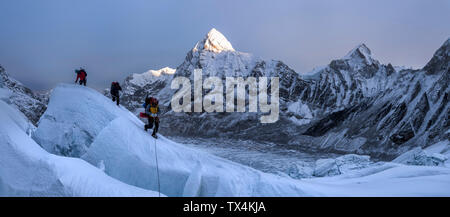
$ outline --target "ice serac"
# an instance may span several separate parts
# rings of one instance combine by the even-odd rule
[[[0,100],[0,146],[0,196],[81,196],[159,196],[156,192],[149,191],[125,184],[108,176],[99,169],[80,159],[62,157],[50,154],[44,150],[30,138],[30,134],[34,127],[23,114],[12,106]]]
[[[75,144],[91,144],[81,154],[81,158],[93,165],[102,165],[106,174],[130,185],[154,191],[158,190],[158,182],[157,165],[159,169],[159,181],[162,193],[168,196],[350,196],[354,195],[367,196],[399,195],[404,196],[429,196],[450,195],[450,172],[447,167],[429,167],[407,166],[400,164],[389,163],[366,167],[368,157],[347,156],[335,160],[335,164],[339,167],[342,175],[336,177],[296,180],[265,173],[188,147],[170,140],[161,135],[157,140],[153,139],[148,132],[143,131],[143,123],[137,120],[135,116],[124,108],[118,107],[101,94],[87,88],[74,85],[60,85],[53,92],[48,109],[43,117],[47,115],[54,117],[48,124],[40,125],[36,133],[38,138],[43,137],[48,130],[43,128],[56,129],[64,123],[69,127],[73,127],[80,123],[87,122],[93,126],[92,141],[88,141],[88,137],[71,137],[79,141]],[[67,104],[67,97],[75,94],[79,97],[75,104]],[[58,143],[48,140],[40,140],[43,147],[47,147]],[[81,130],[86,130],[88,126],[81,124],[77,126]],[[106,119],[99,113],[104,113],[114,118]],[[84,115],[89,111],[95,111],[97,115]],[[66,134],[64,130],[54,132],[54,134]],[[156,164],[156,153],[158,157],[158,164]],[[83,109],[84,105],[91,109]],[[77,119],[72,121],[68,119]]]
[[[110,107],[103,107],[112,103],[107,97],[98,98],[98,92],[89,88],[76,88],[72,85],[65,84],[61,84],[54,89],[51,95],[51,99],[48,105],[48,109],[41,118],[36,132],[32,137],[45,149],[50,153],[67,156],[79,157],[87,150],[99,132],[109,123],[116,118],[131,116],[131,121],[140,122],[138,119],[127,111]],[[73,103],[77,101],[83,103]],[[91,102],[96,101],[96,103]]]
[[[13,78],[11,78],[4,68],[0,65],[0,88],[5,88],[10,90],[12,94],[9,95],[9,101],[16,106],[21,112],[25,114],[28,119],[35,125],[36,125],[41,115],[45,112],[46,108],[47,99],[45,94],[38,94],[26,87],[21,83]]]

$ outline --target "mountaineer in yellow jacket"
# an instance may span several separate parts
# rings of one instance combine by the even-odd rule
[[[148,121],[148,123],[149,124],[145,125],[145,131],[146,131],[153,128],[153,123],[155,123],[155,127],[153,130],[152,136],[157,139],[157,135],[156,134],[158,130],[159,126],[159,119],[158,114],[159,116],[160,112],[157,99],[153,97],[146,97],[144,105],[143,105],[145,109],[145,114],[147,115]]]

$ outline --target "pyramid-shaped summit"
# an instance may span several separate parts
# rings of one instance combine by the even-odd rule
[[[221,33],[214,28],[213,27],[208,33],[203,40],[199,41],[195,46],[193,49],[194,52],[201,51],[208,51],[212,52],[219,53],[223,51],[235,51],[231,44],[222,33]]]
[[[367,64],[371,65],[372,63],[377,62],[377,61],[372,58],[372,54],[369,48],[363,43],[362,43],[358,45],[349,52],[347,54],[343,59],[349,60],[354,59],[360,59],[365,60]]]
[[[358,45],[350,51],[347,54],[344,58],[346,59],[357,58],[367,58],[371,57],[371,52],[369,48],[363,43],[362,43]]]

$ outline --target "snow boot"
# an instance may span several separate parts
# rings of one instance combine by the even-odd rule
[[[153,132],[152,137],[154,137],[156,140],[158,138],[155,132],[154,134]]]

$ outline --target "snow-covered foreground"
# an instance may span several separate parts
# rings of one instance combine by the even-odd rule
[[[377,163],[361,169],[356,169],[339,176],[297,180],[265,173],[212,155],[169,140],[162,136],[157,141],[143,130],[143,123],[130,112],[122,107],[118,107],[100,93],[85,87],[70,85],[59,85],[53,92],[46,112],[41,119],[33,138],[48,151],[59,155],[78,156],[95,166],[103,168],[108,175],[128,184],[151,190],[158,190],[155,153],[158,157],[161,193],[170,196],[450,196],[450,169],[444,166],[439,167],[423,166],[409,166],[398,163]]]
[[[44,150],[30,138],[29,133],[33,130],[34,126],[15,108],[0,100],[0,196],[158,196],[158,193],[125,184],[106,175],[104,172],[80,159],[57,156],[49,153]]]

